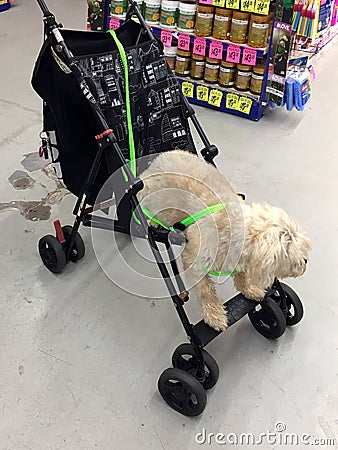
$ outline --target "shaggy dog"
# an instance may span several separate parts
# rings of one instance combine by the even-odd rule
[[[142,205],[164,224],[171,226],[191,215],[209,206],[222,203],[224,207],[199,219],[184,230],[186,244],[181,255],[186,276],[200,301],[204,321],[216,330],[224,330],[227,326],[227,316],[222,304],[218,297],[210,272],[231,271],[236,289],[249,299],[258,300],[263,299],[266,291],[272,284],[275,278],[300,277],[305,271],[310,245],[310,241],[298,223],[287,215],[283,210],[263,203],[246,204],[234,191],[223,175],[212,165],[190,153],[176,150],[160,154],[145,171],[141,176],[145,188],[137,194]]]

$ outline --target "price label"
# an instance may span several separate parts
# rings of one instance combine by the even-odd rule
[[[172,43],[172,32],[171,30],[167,30],[161,29],[161,40],[164,45],[165,46],[170,47]]]
[[[227,93],[226,98],[226,108],[231,109],[237,109],[238,105],[239,97],[239,95],[232,93]]]
[[[254,12],[260,14],[264,15],[268,15],[269,14],[270,0],[256,0],[255,5]]]
[[[208,5],[212,5],[212,0],[199,0],[200,5],[201,4]]]
[[[193,98],[194,86],[195,85],[191,82],[185,81],[183,82],[182,83],[182,91],[185,96],[189,98]]]
[[[226,8],[235,9],[239,9],[240,7],[240,0],[226,0]]]
[[[229,44],[227,48],[227,50],[226,61],[229,62],[236,63],[240,63],[240,58],[241,50],[240,46],[232,44]]]
[[[242,60],[242,64],[247,65],[255,66],[256,64],[257,52],[255,49],[251,48],[245,47],[243,51]]]
[[[119,28],[120,24],[120,20],[117,18],[110,17],[112,18],[110,18],[109,29],[112,30],[117,30],[115,29]]]
[[[222,59],[223,49],[223,45],[221,41],[213,40],[210,41],[209,52],[209,58],[220,59]]]
[[[193,49],[193,52],[194,54],[204,56],[206,52],[206,39],[204,38],[199,37],[195,37]]]
[[[251,109],[253,101],[251,98],[243,96],[242,95],[239,99],[236,109],[242,113],[248,115],[250,114]]]
[[[225,0],[212,0],[212,5],[218,7],[224,7],[225,5]]]
[[[201,85],[197,85],[196,92],[196,96],[197,100],[203,101],[207,102],[209,97],[209,89],[207,86]]]
[[[254,12],[255,2],[255,0],[241,0],[241,11],[248,12]]]
[[[223,91],[221,91],[217,89],[211,89],[209,95],[208,103],[211,105],[216,107],[220,107],[223,96]]]
[[[189,51],[190,47],[190,36],[186,34],[179,34],[178,39],[178,49],[180,50]]]

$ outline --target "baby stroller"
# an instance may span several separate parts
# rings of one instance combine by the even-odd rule
[[[43,0],[37,0],[43,14],[46,38],[36,63],[32,81],[33,87],[43,100],[44,111],[41,154],[51,158],[62,171],[62,178],[68,189],[78,197],[74,210],[75,221],[73,226],[61,226],[59,221],[54,222],[56,235],[48,235],[41,238],[38,247],[44,265],[53,273],[61,273],[69,261],[76,263],[85,255],[84,243],[78,231],[81,223],[86,226],[131,234],[147,240],[190,343],[180,345],[172,355],[172,368],[166,369],[159,378],[158,389],[164,400],[175,410],[187,416],[196,416],[202,413],[206,404],[206,391],[216,384],[219,374],[218,364],[205,348],[219,333],[201,321],[194,325],[189,320],[183,307],[189,296],[176,264],[172,246],[184,243],[185,239],[180,226],[175,229],[155,228],[148,226],[147,218],[139,207],[136,194],[143,188],[142,180],[137,175],[143,168],[144,155],[153,156],[160,152],[177,148],[196,153],[188,123],[190,118],[204,145],[201,155],[210,164],[219,151],[209,141],[190,106],[182,94],[177,80],[165,62],[162,45],[152,34],[140,13],[135,2],[131,1],[125,24],[113,33],[62,30]],[[275,339],[283,334],[287,325],[294,325],[301,320],[303,312],[300,300],[291,288],[276,280],[260,305],[239,294],[225,303],[230,326],[247,314],[256,330],[265,337]],[[109,208],[110,198],[102,199],[100,205],[94,204],[98,193],[109,176],[117,173],[116,182],[112,188],[117,207],[117,221],[94,214],[97,209]],[[164,244],[170,261],[165,263],[159,251],[158,243]],[[131,17],[136,15],[138,23]]]

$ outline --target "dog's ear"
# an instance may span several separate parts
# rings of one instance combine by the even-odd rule
[[[294,237],[293,233],[289,230],[285,228],[284,228],[280,231],[279,235],[281,248],[285,257],[288,257],[288,249],[289,245],[293,242]]]

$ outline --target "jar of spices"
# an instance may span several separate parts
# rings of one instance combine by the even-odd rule
[[[176,57],[177,51],[177,44],[176,46],[172,46],[170,47],[164,46],[164,48],[163,50],[166,61],[169,67],[173,72],[175,68]]]
[[[232,87],[234,84],[235,73],[235,69],[236,65],[233,63],[222,60],[219,72],[218,80],[218,84],[223,87]]]
[[[178,11],[177,28],[180,31],[184,33],[192,33],[194,30],[196,11],[197,7],[196,3],[186,2],[180,2],[178,7]]]
[[[213,21],[214,13],[214,7],[209,5],[204,5],[198,4],[195,22],[194,34],[197,36],[210,36],[212,32]]]
[[[144,3],[144,17],[146,21],[150,24],[157,24],[159,23],[160,11],[161,0],[145,0]]]
[[[215,11],[212,36],[217,39],[224,40],[228,39],[231,25],[231,21],[233,13],[231,9],[220,8],[216,8]]]
[[[199,80],[199,79],[203,79],[205,67],[205,56],[200,55],[192,54],[191,65],[190,72],[190,76],[191,78]]]
[[[177,50],[176,56],[175,73],[178,76],[188,76],[189,74],[191,62],[191,51]]]
[[[247,42],[251,47],[258,48],[265,48],[268,34],[269,24],[269,16],[258,15],[256,14],[251,14],[250,21],[248,36],[248,40]]]
[[[212,58],[206,57],[206,60],[204,74],[204,80],[212,84],[217,82],[220,66],[220,60]]]
[[[250,90],[253,94],[257,94],[257,95],[261,94],[262,90],[262,86],[264,77],[265,67],[263,64],[259,64],[255,66],[254,66],[252,70],[252,72],[250,84]]]
[[[249,19],[250,14],[245,12],[238,11],[234,11],[231,23],[230,34],[230,41],[235,43],[242,44],[246,43],[247,39],[247,34]]]
[[[161,26],[164,28],[175,28],[176,26],[177,14],[177,10],[179,2],[174,0],[162,0],[161,4],[160,17],[159,21]]]
[[[235,78],[235,88],[240,91],[244,91],[249,90],[251,77],[251,66],[239,64],[237,64]]]

